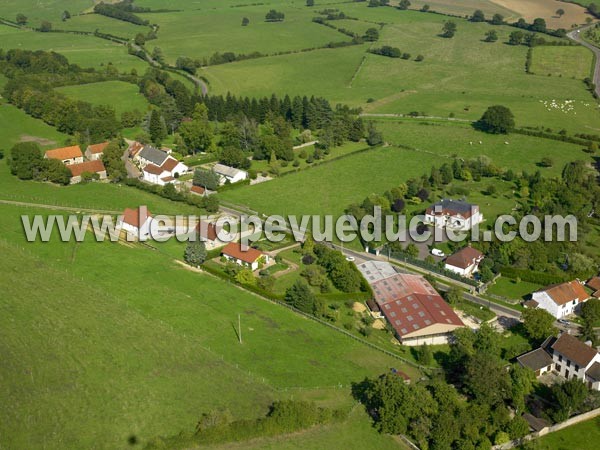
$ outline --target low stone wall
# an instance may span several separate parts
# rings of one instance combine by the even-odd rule
[[[504,450],[511,449],[522,444],[522,443],[530,441],[554,432],[559,431],[570,426],[586,421],[594,418],[600,416],[600,408],[575,416],[565,421],[545,428],[537,432],[532,433],[522,438],[504,444],[496,445],[491,448],[494,450]]]

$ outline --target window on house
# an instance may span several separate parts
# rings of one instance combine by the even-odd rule
[[[562,355],[559,355],[558,360],[560,362],[562,362]]]
[[[568,360],[567,361],[566,367],[570,367],[571,366],[571,362],[572,361]]]
[[[559,372],[560,372],[562,368],[561,365],[557,364],[556,366],[556,370]]]

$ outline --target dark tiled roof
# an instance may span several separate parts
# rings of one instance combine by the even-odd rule
[[[450,199],[443,199],[428,208],[427,209],[427,213],[437,215],[460,215],[463,217],[467,218],[471,217],[472,213],[472,208],[477,208],[477,206],[463,201],[459,201]]]
[[[482,260],[484,255],[479,251],[469,246],[462,249],[452,255],[446,259],[445,263],[449,265],[463,269],[466,269],[474,263],[477,263]]]
[[[596,362],[586,371],[586,375],[591,378],[597,381],[600,381],[600,362]]]
[[[582,367],[586,367],[593,359],[598,352],[593,348],[580,341],[576,338],[567,333],[562,333],[554,343],[551,348]]]
[[[150,146],[145,146],[139,154],[139,157],[144,159],[158,166],[162,165],[168,157],[167,153],[163,151]]]
[[[542,348],[539,348],[524,354],[518,357],[517,356],[517,360],[522,366],[527,367],[535,371],[549,366],[553,364],[553,361],[550,355]]]

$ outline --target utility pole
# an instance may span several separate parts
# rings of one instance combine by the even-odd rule
[[[239,343],[242,344],[242,338],[241,321],[241,314],[238,314],[238,331]]]

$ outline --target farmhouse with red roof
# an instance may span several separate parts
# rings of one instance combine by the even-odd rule
[[[131,236],[136,238],[141,241],[146,240],[150,237],[150,228],[152,220],[152,216],[146,206],[141,206],[135,209],[127,208],[119,218],[117,225]]]
[[[260,264],[268,264],[270,259],[268,255],[256,249],[246,246],[242,246],[242,244],[238,242],[231,242],[224,247],[221,253],[227,260],[232,261],[239,265],[247,267],[253,271],[258,269]]]
[[[559,284],[551,285],[543,289],[532,294],[532,299],[538,303],[538,308],[544,309],[558,319],[562,318],[573,313],[579,308],[580,304],[588,300],[590,296],[579,281],[576,280]]]
[[[483,260],[484,256],[481,252],[469,246],[458,251],[446,259],[444,268],[465,277],[471,277],[478,269],[479,263]]]

